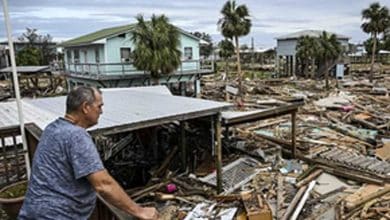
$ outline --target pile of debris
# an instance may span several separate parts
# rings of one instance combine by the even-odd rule
[[[207,197],[202,203],[191,201],[197,205],[187,215],[188,219],[208,219],[219,216],[224,219],[238,219],[245,215],[250,219],[296,219],[390,219],[390,117],[389,76],[377,77],[375,85],[362,78],[354,78],[334,83],[332,91],[326,91],[320,81],[279,79],[244,81],[244,103],[239,109],[243,111],[272,108],[303,99],[305,104],[298,113],[296,137],[298,152],[297,159],[289,158],[289,141],[291,140],[289,116],[283,116],[254,123],[237,125],[231,135],[235,137],[224,141],[224,155],[230,155],[224,159],[223,183],[224,193],[211,197]],[[221,101],[225,100],[234,101],[236,83],[210,78],[203,80],[203,98]],[[192,176],[192,182],[205,182],[210,186],[215,180],[215,173],[205,177]],[[275,139],[282,140],[275,144]],[[177,208],[183,212],[181,205]]]
[[[20,76],[19,79],[20,92],[22,97],[46,97],[64,95],[67,93],[66,88],[67,88],[65,76],[59,75],[45,74],[38,77],[24,76]],[[12,85],[11,79],[4,80],[0,80],[0,101],[6,100],[14,96],[14,89]]]
[[[324,83],[312,80],[271,79],[267,80],[247,80],[244,84],[244,100],[236,110],[245,111],[276,109],[290,103],[304,102],[297,115],[295,136],[297,149],[296,159],[291,157],[292,124],[290,116],[286,115],[255,122],[238,124],[224,132],[223,145],[222,192],[217,194],[215,157],[208,148],[210,140],[207,127],[196,128],[191,126],[186,127],[186,135],[191,145],[191,164],[189,170],[179,170],[180,154],[177,147],[167,150],[162,163],[157,167],[152,164],[146,169],[151,177],[144,187],[128,189],[129,195],[140,204],[157,206],[162,214],[162,219],[342,219],[390,219],[390,141],[389,76],[378,78],[375,85],[360,78],[355,78],[333,83],[333,89],[326,92]],[[202,96],[206,99],[234,102],[238,84],[221,80],[217,75],[204,79]],[[173,138],[178,136],[178,127],[172,126],[161,129],[167,131]],[[173,146],[179,146],[168,139],[164,143]],[[155,160],[149,158],[149,163]],[[130,160],[123,159],[123,163]]]

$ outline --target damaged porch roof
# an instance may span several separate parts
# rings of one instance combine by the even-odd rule
[[[92,133],[102,133],[107,134],[133,130],[154,126],[174,121],[179,121],[213,115],[231,106],[232,104],[178,96],[173,96],[165,86],[154,86],[152,87],[125,88],[107,89],[102,89],[104,106],[103,111],[98,124],[88,129]],[[43,130],[45,126],[55,119],[64,116],[66,96],[61,96],[57,97],[32,99],[22,99],[25,123],[35,123]],[[5,102],[0,104],[0,127],[4,127],[18,125],[18,120],[15,102]]]

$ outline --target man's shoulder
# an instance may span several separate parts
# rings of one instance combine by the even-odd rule
[[[45,129],[44,133],[46,133],[51,136],[52,135],[61,136],[59,137],[65,138],[69,138],[69,136],[73,137],[78,136],[89,136],[88,132],[83,128],[75,125],[69,122],[62,118],[58,118],[49,124]]]

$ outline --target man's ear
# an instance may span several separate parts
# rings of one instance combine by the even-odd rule
[[[81,106],[81,109],[84,114],[87,114],[89,111],[89,106],[87,102],[83,102]]]

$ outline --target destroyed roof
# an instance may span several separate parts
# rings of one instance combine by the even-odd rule
[[[41,72],[50,71],[49,66],[17,66],[16,68],[16,72],[21,73],[30,73]],[[12,72],[12,68],[10,67],[6,67],[2,69],[1,68],[0,72],[4,73],[8,73]]]
[[[111,129],[115,128],[115,132],[129,131],[171,122],[191,119],[216,114],[232,105],[228,103],[218,102],[186,97],[175,96],[171,95],[168,89],[163,86],[155,86],[153,87],[123,88],[107,89],[103,89],[103,98],[104,104],[103,111],[98,124],[88,130],[92,132],[105,133],[111,133]],[[25,119],[25,123],[34,122],[42,129],[53,120],[64,115],[66,96],[34,99],[23,99],[23,103]],[[15,102],[0,103],[0,127],[18,125],[16,106]]]
[[[323,31],[324,30],[304,30],[302,31],[301,31],[285,35],[278,37],[275,39],[280,40],[297,39],[304,36],[316,37],[320,37],[322,35]],[[330,34],[335,34],[338,39],[350,39],[350,37],[343,35],[338,34],[330,32],[326,32]]]
[[[131,31],[135,28],[135,24],[129,24],[127,25],[117,26],[115,27],[107,28],[91,33],[77,37],[59,44],[59,46],[64,47],[78,46],[91,44],[100,40],[120,34],[126,33]],[[201,42],[201,39],[180,28],[176,27],[179,32],[187,36],[197,40]]]

